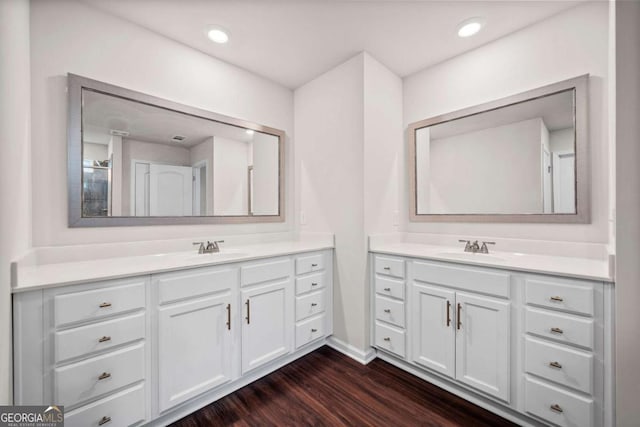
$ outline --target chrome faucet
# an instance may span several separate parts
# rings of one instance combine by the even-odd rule
[[[220,250],[219,243],[224,243],[224,240],[220,240],[216,241],[212,241],[214,242],[207,241],[207,245],[205,247],[204,242],[194,242],[193,245],[199,245],[198,253],[200,254],[211,253],[218,253]]]
[[[476,239],[472,244],[470,240],[460,240],[458,241],[466,243],[464,250],[466,252],[475,253],[488,254],[489,252],[487,245],[495,245],[495,242],[488,242],[483,241],[481,247]]]

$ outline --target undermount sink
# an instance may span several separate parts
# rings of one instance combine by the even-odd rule
[[[508,260],[505,258],[489,254],[478,253],[464,252],[441,252],[437,254],[437,255],[449,258],[453,258],[462,260],[466,260],[478,262],[486,261],[499,262],[504,262]]]

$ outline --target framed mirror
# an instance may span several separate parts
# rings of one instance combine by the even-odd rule
[[[409,127],[410,217],[412,221],[435,222],[528,222],[589,223],[589,199],[587,121],[587,94],[588,74],[506,98],[413,123]]]
[[[221,115],[75,75],[68,74],[69,98],[68,157],[69,226],[76,227],[176,224],[284,222],[284,131]]]

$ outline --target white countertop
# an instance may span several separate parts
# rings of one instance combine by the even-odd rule
[[[21,292],[51,287],[75,284],[162,272],[230,263],[240,262],[270,257],[281,256],[333,248],[333,236],[329,239],[296,240],[240,245],[229,248],[223,247],[218,254],[198,254],[197,250],[122,257],[115,257],[90,260],[19,266],[11,292]]]
[[[470,253],[465,253],[462,247],[456,247],[418,243],[398,242],[370,241],[369,252],[426,259],[471,265],[529,272],[533,273],[546,274],[600,281],[613,282],[609,260],[552,255],[529,254],[514,252],[503,252],[490,250],[490,254]]]

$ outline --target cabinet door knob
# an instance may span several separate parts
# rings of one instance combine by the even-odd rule
[[[313,307],[317,306],[317,303],[311,303],[311,307]]]
[[[551,410],[558,413],[562,413],[563,411],[563,410],[558,404],[554,404],[550,406],[550,408]]]
[[[392,311],[389,309],[384,309],[383,311],[386,313],[390,313]]]
[[[456,315],[457,321],[457,329],[460,330],[461,328],[461,312],[462,306],[459,302],[457,305],[457,317]]]
[[[384,337],[383,340],[386,341],[390,341],[391,340],[390,337]]]
[[[111,305],[113,304],[106,302],[104,302],[99,305],[99,308],[105,308],[113,306]]]
[[[106,372],[103,372],[98,378],[98,380],[102,380],[107,379],[111,377],[111,374]]]
[[[317,332],[317,329],[313,328],[311,330],[312,334],[313,333]]]
[[[449,327],[451,323],[451,318],[450,314],[451,304],[449,300],[447,300],[446,307],[447,312],[446,315],[446,326]]]
[[[556,361],[554,361],[549,363],[549,366],[554,368],[561,369],[562,367],[562,365]]]
[[[100,343],[106,342],[111,340],[111,337],[109,336],[104,336],[98,339],[99,344]]]
[[[247,315],[245,318],[247,322],[247,324],[250,324],[250,299],[247,299],[245,303],[247,310]]]
[[[231,304],[227,304],[227,308],[226,306],[227,312],[227,323],[226,321],[227,329],[230,330],[231,328]]]
[[[314,282],[310,284],[312,285],[310,286],[316,286],[319,284],[315,282]]]
[[[316,267],[319,265],[314,263],[313,263],[312,262],[311,267]]]
[[[559,296],[554,296],[550,297],[550,300],[556,302],[562,302],[563,300],[563,298]]]
[[[563,330],[560,328],[554,327],[550,329],[551,334],[552,333],[559,334],[563,334]]]
[[[390,269],[390,267],[386,266],[387,267],[383,267],[383,269],[389,271]]]
[[[388,288],[384,288],[383,290],[389,292],[391,291],[391,289],[387,287]]]
[[[100,426],[105,424],[111,421],[111,418],[107,416],[103,416],[102,419],[99,420],[98,425]]]

